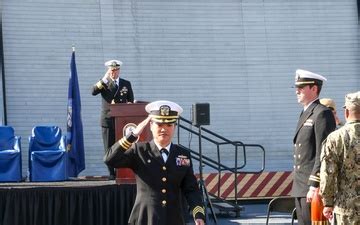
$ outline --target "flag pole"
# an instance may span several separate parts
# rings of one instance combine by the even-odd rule
[[[70,64],[70,72],[68,94],[68,104],[67,127],[67,145],[69,149],[68,154],[68,173],[69,177],[77,177],[79,173],[85,169],[84,141],[83,138],[83,130],[81,118],[81,100],[76,67],[75,58],[75,47],[73,43],[72,48],[72,54]]]

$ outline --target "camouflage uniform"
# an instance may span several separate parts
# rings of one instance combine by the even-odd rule
[[[323,143],[322,150],[320,158],[321,162],[320,179],[320,193],[323,199],[324,206],[334,207],[334,212],[336,215],[337,224],[360,224],[360,121],[350,121],[339,129],[331,133]]]

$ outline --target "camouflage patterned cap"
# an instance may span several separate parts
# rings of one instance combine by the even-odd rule
[[[360,107],[360,91],[357,92],[353,93],[350,93],[345,96],[345,103],[344,108],[349,109],[355,109],[359,107]]]

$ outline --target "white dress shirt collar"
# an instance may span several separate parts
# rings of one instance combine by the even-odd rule
[[[317,100],[319,99],[317,98],[315,98],[315,99],[305,106],[304,107],[303,111],[305,112],[310,105]]]

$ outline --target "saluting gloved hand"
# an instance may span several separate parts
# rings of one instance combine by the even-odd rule
[[[151,119],[151,118],[149,115],[147,118],[137,125],[137,127],[133,130],[132,134],[136,137],[137,137],[142,133],[144,129]]]
[[[110,78],[110,76],[112,72],[111,68],[110,67],[104,75],[102,79],[102,81],[106,84]]]

